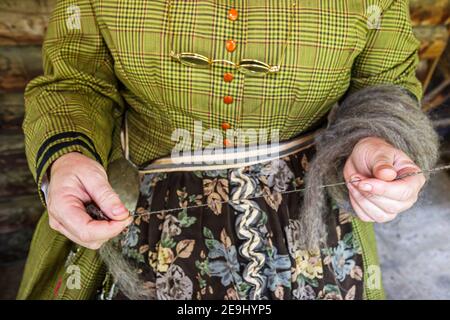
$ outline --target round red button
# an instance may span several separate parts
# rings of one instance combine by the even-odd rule
[[[227,104],[231,104],[233,101],[233,97],[229,96],[225,96],[224,99],[224,103]]]
[[[231,128],[231,125],[229,123],[225,122],[224,121],[221,126],[223,130],[227,130]]]
[[[227,40],[226,43],[226,49],[228,52],[232,52],[236,50],[237,45],[235,40]]]
[[[232,21],[236,21],[238,17],[238,12],[235,8],[231,8],[228,12],[228,19]]]
[[[230,139],[224,139],[223,141],[223,145],[226,147],[228,147],[232,145],[232,143]]]
[[[234,77],[232,73],[225,73],[224,76],[224,81],[226,82],[230,82],[232,81]]]

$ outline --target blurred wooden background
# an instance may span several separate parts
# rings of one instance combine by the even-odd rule
[[[24,110],[23,91],[27,83],[42,72],[41,57],[41,45],[46,28],[49,15],[56,0],[0,0],[0,172],[0,299],[14,298],[33,230],[43,210],[38,198],[35,185],[26,164],[21,126]],[[418,76],[427,88],[424,104],[424,109],[431,112],[437,126],[443,135],[447,135],[450,127],[449,99],[450,77],[450,50],[448,45],[449,31],[449,0],[411,0],[411,15],[414,25],[415,34],[422,43],[420,53],[421,59]]]

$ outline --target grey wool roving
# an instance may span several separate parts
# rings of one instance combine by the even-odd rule
[[[439,152],[438,136],[432,126],[431,122],[421,110],[418,103],[402,87],[390,85],[380,85],[363,89],[350,95],[341,103],[334,106],[328,115],[328,126],[315,139],[317,153],[311,163],[305,179],[306,187],[302,212],[300,219],[300,233],[299,246],[311,250],[316,249],[325,242],[327,234],[324,219],[328,211],[327,194],[336,202],[339,207],[352,211],[349,201],[348,190],[345,185],[324,189],[318,186],[344,181],[343,174],[343,168],[356,143],[365,137],[379,137],[406,153],[421,169],[431,169],[437,161]]]
[[[124,295],[133,300],[152,300],[156,298],[155,283],[148,283],[141,280],[139,273],[136,267],[130,264],[124,257],[121,250],[118,249],[113,240],[110,240],[103,245],[99,250],[99,254],[108,269],[109,273],[113,276],[116,284],[120,289]]]

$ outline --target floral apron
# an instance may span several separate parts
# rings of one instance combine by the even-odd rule
[[[298,138],[289,148],[282,144],[278,157],[265,161],[247,161],[238,166],[217,165],[189,166],[170,163],[170,158],[151,164],[145,174],[141,174],[140,191],[135,220],[121,235],[120,242],[123,254],[137,269],[141,277],[154,292],[155,299],[320,299],[363,299],[363,261],[361,247],[352,232],[351,215],[332,205],[326,220],[328,229],[327,245],[319,250],[312,252],[301,250],[294,241],[299,231],[298,219],[302,200],[302,192],[286,192],[304,187],[303,179],[310,160],[315,152],[313,144]],[[116,299],[128,299],[114,286],[104,289],[101,296]]]

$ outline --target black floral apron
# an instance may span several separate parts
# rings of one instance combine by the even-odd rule
[[[171,164],[153,165],[153,171],[141,175],[140,194],[136,210],[137,218],[123,233],[120,239],[123,254],[138,270],[142,279],[150,288],[154,288],[155,299],[336,299],[363,299],[363,263],[360,245],[352,233],[351,214],[341,211],[333,204],[327,217],[328,237],[327,246],[312,253],[301,249],[293,242],[299,230],[298,218],[302,201],[302,192],[285,192],[303,188],[303,178],[314,153],[314,145],[296,141],[297,150],[287,155],[284,149],[276,159],[228,167],[214,165],[184,168]],[[102,295],[117,299],[127,299],[114,285],[108,293]]]

